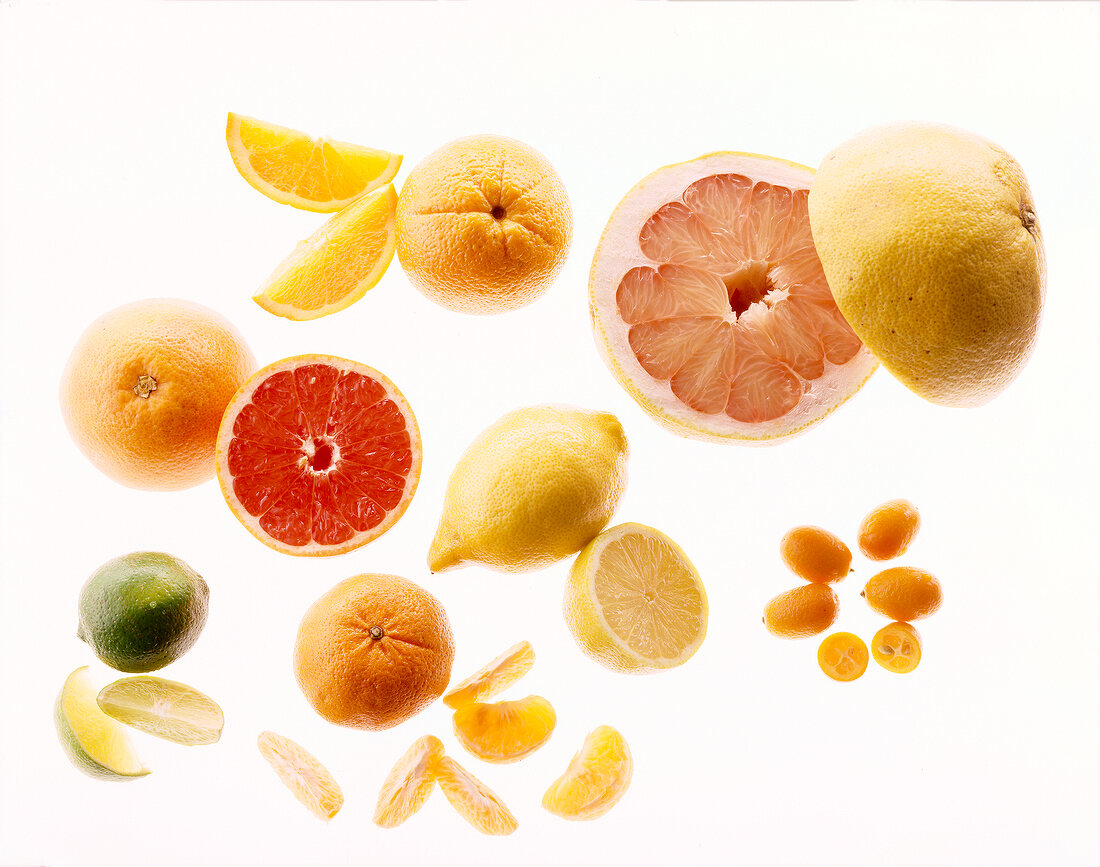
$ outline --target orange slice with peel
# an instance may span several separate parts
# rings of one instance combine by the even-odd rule
[[[216,472],[227,504],[241,523],[258,539],[278,551],[303,556],[333,555],[347,552],[380,536],[402,516],[416,491],[422,459],[420,434],[411,408],[397,387],[377,370],[352,360],[318,354],[292,357],[269,365],[250,377],[229,403],[221,422],[216,449]]]
[[[436,780],[436,767],[445,754],[442,742],[431,734],[417,740],[398,761],[386,778],[379,793],[373,820],[379,826],[389,828],[397,827],[421,808],[430,795]]]
[[[294,741],[270,731],[265,731],[258,736],[258,747],[260,752],[292,794],[315,815],[325,821],[331,820],[343,806],[343,794],[334,777],[315,757]]]
[[[359,197],[386,184],[396,175],[402,160],[401,155],[325,138],[313,138],[302,132],[235,113],[228,113],[226,141],[236,168],[249,184],[272,200],[304,210],[329,213],[338,211]]]
[[[529,642],[523,641],[510,648],[443,696],[444,704],[456,709],[468,703],[478,702],[497,694],[518,680],[530,670],[534,663],[535,658],[533,648]]]
[[[460,743],[475,756],[487,762],[508,763],[520,760],[544,745],[551,735],[556,725],[556,714],[550,702],[541,696],[532,695],[519,700],[490,703],[475,702],[464,705],[455,711],[453,718],[454,732]]]
[[[855,393],[874,370],[876,362],[837,309],[812,240],[807,205],[813,170],[781,159],[725,151],[663,168],[636,184],[612,214],[597,249],[590,274],[590,308],[599,349],[620,384],[658,422],[679,434],[703,439],[763,443],[793,435],[818,422]]]
[[[519,822],[495,793],[448,756],[443,756],[437,766],[437,780],[447,799],[458,813],[475,828],[488,835],[508,835],[515,831]]]
[[[381,279],[392,260],[395,248],[394,219],[397,196],[392,184],[354,202],[331,218],[309,238],[299,243],[274,271],[254,297],[255,302],[273,314],[297,321],[316,319],[345,309],[359,299]]]
[[[569,820],[589,820],[604,815],[623,797],[630,783],[633,772],[633,759],[625,740],[615,728],[603,725],[592,731],[586,738],[580,750],[573,758],[565,773],[549,787],[543,798],[543,807],[556,815]]]

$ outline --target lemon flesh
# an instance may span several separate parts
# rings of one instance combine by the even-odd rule
[[[98,707],[110,717],[132,727],[161,738],[184,745],[202,745],[215,743],[220,739],[224,718],[221,708],[210,698],[186,684],[151,676],[140,676],[118,680],[101,690],[97,698]]]
[[[827,154],[810,189],[809,213],[813,239],[837,306],[859,337],[890,372],[908,388],[933,403],[950,406],[976,406],[988,402],[1016,378],[1032,352],[1045,294],[1045,255],[1034,202],[1021,166],[1001,148],[971,133],[938,124],[908,123],[872,128]]]
[[[440,522],[427,559],[432,573],[474,562],[503,573],[540,569],[580,550],[610,521],[626,484],[627,441],[619,420],[610,413],[567,407],[535,406],[508,413],[478,436],[457,464],[446,491]]]
[[[123,727],[102,712],[96,704],[96,690],[86,665],[72,672],[66,680],[55,703],[55,723],[61,743],[71,762],[80,770],[92,777],[103,780],[122,781],[144,776],[150,773],[138,758]]]
[[[629,673],[646,673],[676,667],[687,661],[700,647],[706,635],[709,611],[706,593],[697,571],[681,548],[661,532],[641,524],[627,523],[611,528],[596,538],[581,552],[571,569],[564,602],[564,618],[579,647],[589,656],[612,670]]]

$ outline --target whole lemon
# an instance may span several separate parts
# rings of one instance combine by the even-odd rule
[[[901,123],[868,129],[829,153],[819,168],[809,194],[809,213],[814,243],[838,307],[862,341],[897,379],[924,399],[946,406],[978,406],[994,398],[1017,376],[1033,350],[1045,293],[1045,256],[1035,205],[1022,169],[1008,153],[977,135],[947,126],[928,123]]]
[[[446,489],[441,519],[427,559],[432,573],[474,562],[504,573],[538,569],[579,551],[601,531],[613,515],[626,484],[627,441],[619,420],[609,413],[569,407],[537,406],[509,412],[479,435],[458,462]]]

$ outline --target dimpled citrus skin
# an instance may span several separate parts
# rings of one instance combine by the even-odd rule
[[[869,579],[861,594],[874,611],[895,621],[908,622],[926,617],[938,610],[942,603],[942,588],[938,579],[926,570],[905,566],[886,569]]]
[[[852,554],[846,544],[835,535],[819,527],[811,526],[799,526],[787,532],[781,541],[781,556],[788,567],[797,575],[805,580],[817,583],[834,583],[846,577],[851,568]]]
[[[397,255],[413,286],[433,301],[457,312],[484,314],[503,312],[530,304],[549,287],[565,262],[572,237],[572,211],[563,183],[549,161],[537,150],[517,140],[497,135],[477,135],[453,141],[429,155],[411,171],[401,189],[396,214]]]
[[[947,406],[978,406],[991,400],[1017,376],[1033,349],[1045,293],[1045,256],[1034,202],[1021,167],[1001,148],[969,132],[938,124],[902,123],[868,129],[829,153],[820,166],[808,200],[813,239],[838,308],[860,338],[893,375],[922,398]]]
[[[363,574],[342,581],[313,604],[301,620],[294,652],[294,669],[299,686],[318,714],[334,724],[369,730],[381,730],[395,726],[422,710],[444,692],[449,681],[454,652],[453,636],[444,610],[436,598],[411,582],[394,575]]]
[[[870,512],[861,524],[858,533],[858,542],[861,552],[870,559],[878,561],[894,559],[907,551],[920,527],[920,514],[912,503],[899,499],[884,503]]]
[[[92,323],[76,343],[61,380],[60,397],[63,416],[74,441],[89,460],[106,475],[128,487],[151,490],[177,490],[192,487],[213,477],[215,470],[215,445],[222,414],[233,396],[255,368],[255,359],[239,332],[216,311],[179,299],[146,299],[111,310]]]
[[[447,485],[440,522],[427,559],[432,573],[473,562],[504,573],[540,569],[582,549],[611,519],[626,484],[627,441],[621,425],[613,414],[569,407],[536,406],[510,412],[480,434],[460,459]]]
[[[835,622],[839,614],[839,599],[829,585],[811,583],[785,592],[773,598],[766,606],[763,620],[767,629],[777,637],[794,639],[810,637],[821,633]]]

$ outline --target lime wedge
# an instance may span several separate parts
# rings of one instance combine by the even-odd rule
[[[136,676],[115,681],[102,689],[97,698],[98,707],[109,717],[152,735],[183,745],[203,745],[216,743],[220,738],[225,719],[221,708],[208,696],[185,684],[153,676]]]
[[[120,781],[143,776],[149,773],[137,756],[124,729],[99,709],[96,702],[96,690],[86,665],[72,672],[66,680],[55,703],[55,722],[61,743],[72,763],[83,772],[98,779]]]

